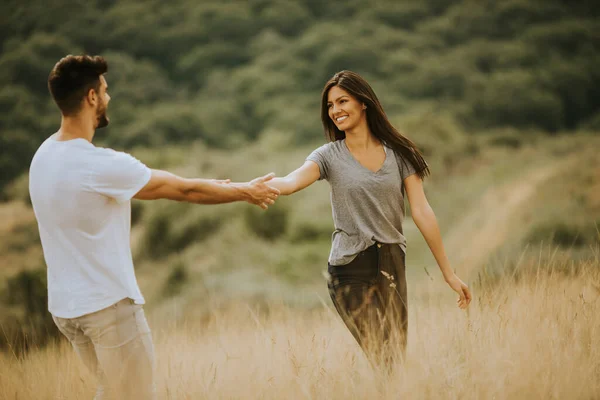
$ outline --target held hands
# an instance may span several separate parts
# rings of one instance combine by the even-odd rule
[[[457,301],[459,308],[466,309],[472,300],[472,296],[470,291],[468,287],[457,275],[453,274],[449,279],[446,279],[446,281],[453,290],[459,294],[459,298]]]
[[[264,176],[256,178],[246,184],[246,192],[249,197],[245,200],[249,203],[257,205],[266,210],[268,206],[274,204],[281,191],[264,183],[269,181],[275,177],[275,173],[270,173]]]

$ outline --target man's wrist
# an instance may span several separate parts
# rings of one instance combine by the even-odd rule
[[[250,194],[250,184],[246,182],[242,183],[234,183],[230,184],[235,190],[237,199],[240,200],[245,201],[249,201],[252,197]]]

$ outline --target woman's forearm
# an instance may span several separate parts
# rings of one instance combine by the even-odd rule
[[[412,216],[413,220],[421,232],[429,247],[446,281],[447,281],[454,276],[454,272],[451,268],[449,261],[444,248],[440,231],[436,216],[431,207],[428,205],[420,209],[412,209]]]
[[[302,166],[284,177],[275,177],[268,182],[268,185],[279,190],[281,195],[290,195],[304,189],[316,181],[317,181],[320,176],[320,171],[318,165],[311,161],[306,161]]]
[[[276,177],[268,182],[269,186],[280,190],[280,195],[290,195],[294,193],[296,189],[295,181],[288,176],[284,177]]]

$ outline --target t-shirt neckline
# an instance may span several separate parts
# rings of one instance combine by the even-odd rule
[[[67,144],[73,144],[82,143],[86,145],[92,145],[93,147],[93,144],[83,138],[77,138],[66,140],[57,140],[56,137],[57,133],[55,133],[49,137],[49,140],[54,143]]]
[[[380,174],[388,161],[389,155],[389,153],[386,148],[385,144],[382,143],[383,149],[384,147],[385,158],[379,169],[377,171],[373,171],[368,168],[364,166],[356,159],[347,146],[346,141],[346,139],[342,139],[341,141],[346,153],[353,161],[356,164],[362,169],[371,174],[376,175]]]

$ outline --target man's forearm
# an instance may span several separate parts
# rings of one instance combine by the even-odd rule
[[[239,201],[247,201],[250,197],[247,190],[249,184],[245,183],[218,183],[213,180],[201,179],[182,179],[183,181],[181,193],[183,197],[181,200],[200,204],[221,204]]]

